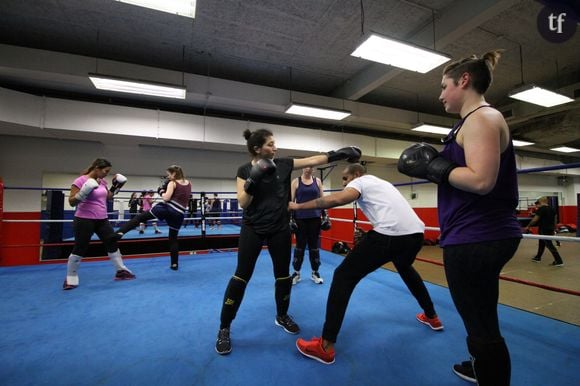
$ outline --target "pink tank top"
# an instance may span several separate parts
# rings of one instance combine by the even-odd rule
[[[150,193],[146,193],[143,197],[142,201],[143,211],[144,212],[150,211],[152,206],[153,198],[151,194]]]
[[[75,213],[75,217],[98,220],[107,218],[107,198],[108,192],[107,183],[104,179],[100,179],[99,186],[95,189],[87,196],[86,200],[77,204]],[[83,175],[74,180],[73,185],[80,189],[89,178],[89,175]]]

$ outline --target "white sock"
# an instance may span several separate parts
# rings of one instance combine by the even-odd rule
[[[115,267],[116,271],[122,270],[126,270],[130,272],[131,272],[124,264],[122,258],[122,256],[119,249],[118,249],[114,252],[109,252],[108,255],[111,261]]]
[[[79,283],[78,271],[80,264],[81,260],[81,256],[71,254],[68,259],[67,268],[67,273],[66,280],[69,285],[78,285]]]

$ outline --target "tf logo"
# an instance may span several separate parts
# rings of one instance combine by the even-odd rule
[[[537,22],[538,30],[541,36],[548,41],[554,43],[562,43],[570,39],[576,31],[578,21],[578,15],[572,7],[573,1],[569,4],[563,1],[562,2],[552,1],[542,1],[542,3],[546,4],[542,10],[538,13]]]

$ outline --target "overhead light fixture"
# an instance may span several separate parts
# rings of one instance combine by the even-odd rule
[[[116,0],[116,1],[152,9],[164,12],[175,14],[186,17],[195,18],[196,0]]]
[[[547,90],[532,84],[533,85],[527,85],[521,88],[516,89],[509,94],[509,97],[545,107],[551,107],[562,104],[568,103],[574,100],[561,94]]]
[[[580,149],[573,148],[564,146],[561,147],[553,148],[550,149],[550,150],[567,153],[579,152],[580,150]]]
[[[421,123],[411,130],[416,131],[425,132],[430,133],[446,135],[450,132],[450,130],[452,129],[439,126]]]
[[[325,108],[321,107],[308,105],[299,103],[293,103],[284,111],[288,114],[307,116],[319,118],[337,120],[341,120],[351,115],[351,111]]]
[[[405,43],[404,43],[373,33],[350,55],[357,57],[401,68],[422,73],[426,73],[433,69],[450,60],[450,57],[425,48],[421,48]]]
[[[165,97],[170,98],[185,99],[186,95],[186,88],[182,86],[136,80],[95,74],[89,74],[89,78],[97,89],[119,92],[146,95]]]
[[[518,147],[520,147],[532,145],[535,143],[531,142],[518,140],[512,140],[513,146]]]

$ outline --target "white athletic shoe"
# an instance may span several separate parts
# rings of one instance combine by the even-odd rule
[[[322,279],[320,275],[317,271],[313,271],[311,277],[312,281],[317,284],[323,284],[323,277]]]
[[[298,272],[294,272],[292,275],[292,284],[295,285],[301,280],[300,273]]]

